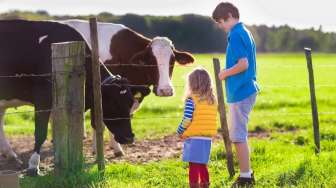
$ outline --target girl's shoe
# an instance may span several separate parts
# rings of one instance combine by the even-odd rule
[[[190,183],[189,186],[190,184],[190,188],[201,188],[201,185],[198,183]]]
[[[201,183],[200,186],[200,188],[209,188],[210,184],[211,183]]]

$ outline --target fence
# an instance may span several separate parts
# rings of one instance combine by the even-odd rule
[[[84,91],[84,60],[85,56],[84,51],[84,44],[79,42],[73,42],[69,43],[53,44],[53,73],[36,74],[0,75],[0,79],[9,78],[15,78],[20,79],[38,77],[53,77],[53,109],[48,109],[36,111],[10,112],[5,115],[13,115],[25,113],[34,113],[53,112],[53,125],[55,156],[55,170],[58,175],[70,169],[80,169],[83,165],[83,148],[82,137],[77,135],[83,135]],[[129,117],[103,118],[101,107],[101,98],[100,87],[101,87],[99,71],[100,65],[98,59],[98,47],[96,21],[95,19],[90,19],[92,46],[93,79],[95,107],[92,111],[91,117],[95,117],[93,122],[97,129],[96,133],[97,143],[97,160],[99,171],[104,171],[103,133],[104,129],[102,121],[114,121],[122,119],[130,119]],[[312,112],[291,113],[281,112],[263,114],[259,116],[304,116],[313,115],[314,138],[316,147],[315,152],[320,153],[318,115],[327,115],[336,114],[336,112],[318,112],[316,103],[315,88],[323,87],[330,88],[335,88],[336,84],[325,84],[315,85],[314,81],[313,68],[310,52],[307,48],[306,53],[310,85],[263,85],[265,89],[269,88],[280,87],[293,89],[298,88],[310,88]],[[223,90],[221,82],[216,78],[217,95],[220,106],[219,110],[222,134],[227,155],[227,164],[230,175],[234,176],[232,148],[228,136],[228,132]],[[154,117],[136,117],[131,119],[140,119],[144,120],[149,119],[180,119],[182,116],[158,116]],[[107,65],[107,67],[120,66],[149,67],[156,67],[159,65],[140,65],[136,64],[120,65],[121,64],[113,65]],[[215,78],[220,69],[219,60],[214,58],[214,68]],[[183,81],[174,86],[178,88],[185,87]],[[331,68],[335,66],[330,65],[321,67]],[[292,68],[292,66],[284,66],[281,68]],[[293,66],[296,68],[302,68],[302,66]],[[102,86],[108,86],[112,84],[105,84]],[[132,84],[126,84],[129,86],[136,86]]]
[[[90,18],[90,31],[92,51],[92,68],[93,86],[94,108],[91,114],[94,117],[92,123],[95,125],[96,129],[96,138],[97,156],[98,170],[102,172],[105,168],[104,160],[104,146],[103,148],[104,143],[103,134],[104,130],[102,110],[101,87],[100,65],[99,60],[98,38],[97,23],[97,19],[95,18]]]
[[[58,73],[53,75],[53,96],[52,125],[53,123],[54,149],[55,173],[57,175],[63,175],[70,171],[74,172],[82,169],[83,165],[83,144],[82,139],[84,124],[84,111],[85,97],[84,99],[85,87],[85,42],[66,42],[64,43],[56,43],[52,44],[52,71]]]
[[[69,74],[73,74],[73,71],[65,70],[56,70],[52,73],[42,74],[33,74],[29,75],[27,74],[23,74],[8,76],[0,76],[0,78],[22,78],[22,79],[30,77],[48,77],[52,76],[54,79],[58,75],[63,75],[63,78],[67,73],[69,78]],[[14,115],[26,113],[40,113],[47,112],[55,111],[53,112],[62,111],[67,109],[66,104],[56,106],[52,109],[48,109],[44,110],[35,111],[9,112],[5,115]],[[296,116],[294,117],[303,116],[308,116],[312,113],[308,111],[306,112],[290,113],[284,112],[280,112],[263,114],[259,114],[260,117],[269,116],[277,117],[282,116]],[[263,85],[263,88],[267,89],[268,88],[278,88],[280,87],[293,89],[298,88],[306,88],[311,87],[308,85]],[[153,116],[151,117],[135,117],[131,119],[133,120],[162,119],[180,119],[182,116]],[[101,120],[108,121],[113,121],[123,119],[129,119],[129,117],[120,117],[116,118],[112,118],[110,119],[104,118]],[[331,84],[323,84],[321,85],[315,85],[316,88],[320,87],[335,88],[335,85]],[[318,115],[331,115],[336,114],[336,112],[319,112]],[[63,152],[62,149],[56,149],[56,147],[63,146],[67,146],[67,144],[59,144],[59,146],[55,146],[55,150],[60,150],[60,152],[54,152],[60,154],[60,153],[64,154],[64,150]],[[228,152],[227,157],[231,158],[229,153],[231,153],[227,147],[229,147],[227,143],[229,139],[227,139],[225,144],[227,152]],[[233,169],[233,165],[228,161],[233,161],[233,159],[227,159],[228,163],[230,163],[228,169]],[[66,163],[57,164],[57,157],[55,155],[56,168],[61,166]],[[174,86],[180,88],[185,87],[182,82]],[[82,138],[77,135],[81,133],[76,132],[76,136],[70,136],[70,138]],[[69,59],[77,59],[72,56],[68,58],[61,58],[63,61]],[[58,156],[58,158],[63,157],[62,161],[63,160],[70,160],[64,158],[64,155]],[[55,138],[55,144],[58,143],[57,140],[63,140],[59,138]],[[75,145],[79,146],[77,150],[82,151],[80,148],[80,144]],[[230,170],[230,174],[232,175],[234,171]],[[225,118],[223,121],[223,117],[220,119],[225,123]],[[82,126],[78,126],[80,132]],[[220,114],[222,117],[224,113],[221,112]],[[109,84],[104,84],[104,86],[109,86]],[[227,138],[227,134],[222,137]],[[78,166],[78,163],[75,163],[75,166]],[[58,115],[54,115],[56,119]],[[133,86],[131,83],[129,86]],[[257,114],[253,116],[259,116]],[[226,129],[222,127],[222,130]],[[73,85],[78,85],[77,83]],[[217,84],[217,89],[219,88]],[[66,114],[71,114],[70,112]],[[223,123],[220,124],[223,126]],[[54,122],[57,123],[58,121]],[[61,56],[64,57],[66,56]],[[214,60],[217,61],[219,60]],[[58,95],[53,95],[56,96]],[[221,95],[216,95],[219,96]]]
[[[52,73],[34,74],[1,75],[0,79],[20,79],[41,78],[46,79],[51,78],[52,86],[52,109],[47,109],[30,111],[2,113],[0,115],[13,115],[27,113],[40,113],[51,112],[54,142],[53,140],[54,150],[55,172],[56,175],[62,175],[68,171],[74,171],[81,170],[83,166],[83,144],[81,135],[83,135],[84,121],[84,100],[85,70],[84,62],[85,54],[85,42],[66,42],[64,43],[56,43],[51,45],[52,51]]]

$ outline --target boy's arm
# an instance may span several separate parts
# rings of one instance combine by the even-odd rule
[[[219,79],[221,80],[225,80],[227,77],[238,74],[248,69],[249,64],[248,63],[248,59],[246,58],[242,58],[240,59],[239,59],[237,64],[236,64],[232,67],[228,69],[221,70],[219,74],[218,75]]]
[[[182,120],[178,127],[177,131],[176,131],[179,136],[181,136],[183,134],[190,124],[192,120],[194,109],[194,104],[193,100],[189,98],[189,99],[186,100],[184,111],[184,115]]]
[[[230,42],[229,40],[231,50],[230,59],[237,63],[231,67],[227,69],[222,70],[218,75],[219,79],[224,81],[227,77],[235,75],[240,73],[248,69],[249,63],[247,58],[248,56],[248,49],[242,38],[243,38],[243,34],[235,33],[230,36]]]

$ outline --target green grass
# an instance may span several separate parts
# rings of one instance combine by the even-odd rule
[[[276,138],[261,140],[255,139],[251,139],[253,155],[252,154],[253,167],[257,175],[258,187],[289,187],[293,186],[304,187],[336,187],[335,177],[336,171],[336,156],[335,154],[336,144],[334,143],[322,148],[325,151],[319,156],[315,156],[313,149],[310,145],[303,145],[295,143],[295,139],[290,139],[293,135],[283,135]],[[133,164],[121,163],[108,165],[104,178],[100,177],[96,168],[92,168],[84,173],[77,176],[70,176],[55,179],[52,175],[36,178],[24,178],[22,182],[23,187],[63,187],[64,185],[70,185],[74,187],[134,187],[138,188],[149,187],[188,187],[187,176],[187,165],[176,158],[159,162],[143,164]],[[223,148],[221,144],[217,143],[213,149],[211,160],[209,166],[211,177],[212,187],[225,187],[233,182],[228,176],[225,164],[225,156],[223,156]],[[326,143],[323,140],[322,144]]]
[[[325,114],[321,112],[336,112],[335,106],[336,78],[335,74],[336,68],[336,55],[322,54],[313,54],[313,59],[316,87],[317,102],[320,115],[321,144],[322,152],[320,156],[315,156],[310,109],[310,99],[306,64],[304,54],[259,54],[257,59],[258,63],[258,81],[262,90],[257,99],[257,103],[251,116],[249,130],[255,132],[267,132],[271,136],[267,138],[252,138],[250,142],[252,149],[252,162],[258,183],[256,187],[336,187],[336,129],[335,125],[336,121],[335,114]],[[170,159],[157,162],[142,164],[117,163],[108,165],[104,179],[98,176],[97,170],[93,167],[88,167],[84,174],[73,175],[60,179],[55,179],[52,175],[36,178],[24,177],[21,181],[22,187],[187,187],[187,166],[179,159]],[[201,65],[207,69],[213,74],[212,57],[219,57],[223,62],[224,56],[215,54],[196,55],[197,63],[190,67],[175,66],[173,77],[176,93],[174,97],[166,98],[159,98],[152,95],[146,98],[141,108],[136,114],[132,123],[137,139],[141,140],[145,138],[159,138],[165,135],[173,134],[180,120],[183,106],[182,99],[186,74],[195,67]],[[234,180],[229,179],[224,159],[222,142],[217,142],[212,152],[212,160],[209,165],[210,169],[211,180],[213,187],[226,187]],[[20,135],[33,135],[33,115],[19,114],[6,116],[6,134],[13,136]],[[18,110],[33,110],[28,107],[23,107]],[[85,123],[89,125],[88,116]]]

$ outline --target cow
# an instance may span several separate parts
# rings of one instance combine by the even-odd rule
[[[89,22],[79,20],[55,21],[40,21],[9,20],[0,22],[0,148],[0,152],[11,158],[17,159],[16,155],[11,148],[4,134],[3,125],[3,120],[6,108],[32,104],[35,108],[35,141],[34,152],[29,160],[28,173],[37,174],[40,160],[40,149],[46,138],[51,104],[51,77],[26,77],[12,78],[11,75],[22,74],[34,74],[38,75],[51,72],[51,43],[70,41],[86,41],[86,71],[87,79],[85,93],[85,109],[88,110],[92,108],[91,62],[91,46]],[[153,92],[158,96],[172,96],[174,92],[171,81],[171,77],[175,61],[183,65],[195,62],[193,56],[186,52],[181,52],[176,50],[169,39],[164,37],[157,37],[149,39],[120,24],[106,23],[99,22],[97,26],[98,32],[99,52],[100,62],[108,67],[101,66],[103,111],[104,123],[114,136],[114,144],[119,143],[123,144],[133,142],[133,135],[130,122],[130,114],[150,91],[148,87],[153,86]],[[120,74],[121,78],[113,75]],[[117,117],[127,117],[119,119]],[[124,77],[128,80],[122,79]]]
[[[35,139],[34,152],[31,156],[28,163],[28,174],[35,175],[39,172],[40,153],[41,147],[47,136],[47,130],[51,106],[52,108],[52,77],[46,73],[51,73],[51,43],[70,41],[83,41],[82,36],[74,29],[66,25],[55,22],[35,22],[20,20],[13,20],[9,21],[0,21],[0,86],[1,90],[0,95],[0,153],[20,163],[16,154],[12,149],[5,136],[3,128],[5,112],[7,108],[25,105],[31,105],[35,107]],[[132,107],[134,103],[134,98],[133,94],[140,94],[144,97],[150,93],[149,88],[142,86],[131,86],[127,79],[113,75],[102,65],[100,69],[102,81],[102,104],[104,123],[114,137],[117,142],[123,144],[133,143],[134,139],[134,135],[131,128],[130,116]],[[91,59],[88,55],[85,59],[86,76],[87,80],[85,87],[85,110],[90,110],[93,106],[93,95],[92,88]],[[86,51],[90,56],[90,51],[88,46],[86,46]],[[19,75],[31,75],[29,76],[17,76]],[[121,117],[125,117],[122,119],[117,119]]]
[[[153,86],[153,93],[158,96],[172,96],[174,92],[173,86],[171,80],[173,69],[176,61],[181,65],[187,65],[194,62],[194,58],[190,53],[177,50],[173,45],[172,41],[165,37],[156,37],[150,39],[121,24],[103,23],[98,23],[98,29],[99,53],[100,59],[109,69],[114,74],[118,74],[128,79],[131,84],[136,85]],[[79,20],[66,20],[61,22],[77,30],[83,37],[88,44],[90,44],[90,33],[89,24],[87,21]],[[110,145],[114,150],[116,156],[124,155],[121,146],[113,140],[113,135],[111,135]],[[138,107],[143,98],[140,100],[136,99],[134,107]],[[94,146],[92,151],[95,151]]]

